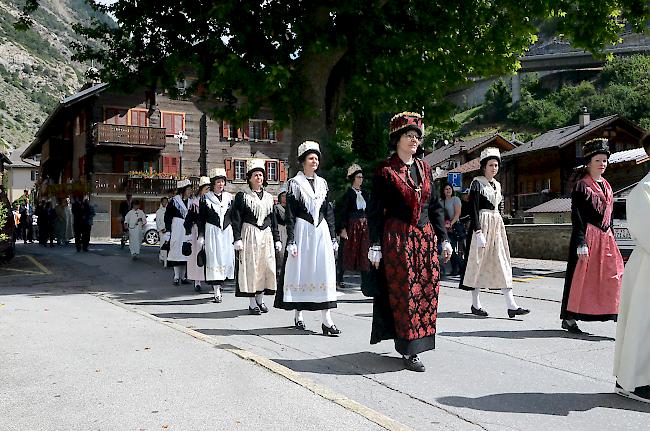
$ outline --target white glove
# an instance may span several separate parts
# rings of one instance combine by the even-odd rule
[[[453,249],[449,241],[444,241],[443,243],[442,250],[448,252],[450,256],[453,252]]]
[[[336,253],[338,251],[339,247],[339,245],[335,238],[334,240],[333,238],[332,243],[334,253]]]
[[[378,246],[371,246],[369,249],[368,254],[368,258],[372,264],[377,264],[381,261],[382,257],[381,247],[377,245]]]
[[[205,237],[198,237],[197,242],[200,246],[203,246],[205,241],[204,238]]]
[[[582,244],[584,245],[578,247],[577,250],[578,257],[581,259],[585,259],[589,257],[589,250],[587,245],[586,244]]]
[[[192,235],[184,235],[184,240],[182,241],[187,242],[191,242],[192,238]]]
[[[476,242],[477,240],[477,246],[480,248],[485,248],[486,246],[486,239],[484,234],[480,230],[475,232]]]
[[[290,244],[286,247],[288,252],[291,256],[295,257],[298,255],[298,251],[297,246],[296,244]]]
[[[277,252],[281,252],[282,250],[282,242],[278,241],[276,241],[275,244],[275,248]]]
[[[165,242],[170,241],[171,236],[171,232],[165,232],[163,236],[163,241]]]
[[[234,250],[239,251],[241,251],[243,248],[243,244],[242,240],[239,240],[235,241],[233,245],[234,245]]]

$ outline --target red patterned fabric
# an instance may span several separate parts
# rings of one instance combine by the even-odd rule
[[[368,271],[370,264],[368,257],[368,251],[370,244],[369,238],[368,223],[366,218],[358,218],[349,220],[346,230],[348,235],[348,240],[345,241],[343,249],[343,259],[342,264],[344,270],[353,271]]]
[[[437,240],[431,225],[427,224],[422,228],[404,223],[394,218],[386,221],[384,238],[382,246],[390,307],[393,315],[396,335],[400,338],[411,341],[425,337],[435,335],[439,289],[439,266],[437,256]]]
[[[431,195],[431,182],[427,179],[431,178],[431,167],[419,159],[415,159],[416,166],[423,180],[419,192],[415,188],[408,174],[408,167],[401,161],[396,154],[378,167],[380,173],[385,179],[387,183],[391,183],[402,196],[410,212],[410,223],[414,225],[418,223],[424,203],[428,202]]]

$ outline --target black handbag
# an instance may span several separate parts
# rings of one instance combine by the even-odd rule
[[[161,250],[165,251],[169,251],[170,249],[170,241],[166,241],[161,247]]]
[[[192,252],[192,244],[189,242],[184,242],[182,245],[182,254],[185,256],[190,256]]]
[[[203,248],[198,252],[197,257],[197,266],[200,267],[204,267],[206,262],[206,256],[205,249]]]
[[[372,264],[369,271],[361,271],[361,290],[364,296],[369,297],[375,297],[380,295],[382,288],[384,277],[383,262],[377,270]]]

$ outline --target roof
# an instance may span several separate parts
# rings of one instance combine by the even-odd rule
[[[15,150],[9,155],[9,159],[11,162],[12,168],[29,167],[39,166],[39,163],[35,161],[26,161],[21,158],[22,153],[28,148],[28,145],[24,145],[23,147],[20,147]]]
[[[62,108],[65,108],[99,93],[108,87],[108,83],[99,83],[91,85],[91,86],[61,100],[54,110],[49,115],[40,127],[35,136],[35,138],[32,142],[21,154],[21,158],[28,158],[37,154],[40,150],[40,137],[47,129],[54,118],[58,115]]]
[[[449,144],[435,150],[423,159],[432,166],[436,166],[452,157],[461,153],[461,151],[465,151],[470,152],[494,139],[500,138],[511,144],[512,142],[498,133],[494,133],[492,134],[464,141],[457,141],[452,144]]]
[[[613,196],[615,200],[619,200],[626,199],[627,197],[638,183],[639,182],[635,182],[635,183],[629,185],[613,193]]]
[[[13,163],[10,160],[4,153],[0,152],[0,162],[4,162],[2,163],[9,165]]]
[[[501,155],[505,158],[520,154],[552,148],[561,148],[601,127],[605,126],[614,121],[620,118],[617,114],[592,120],[586,126],[581,128],[579,124],[573,125],[551,130],[528,142]]]
[[[562,213],[571,211],[571,198],[556,198],[524,211],[527,213]]]
[[[636,149],[627,150],[618,152],[611,154],[608,160],[609,164],[621,163],[634,161],[636,163],[642,162],[647,160],[650,158],[646,152],[644,148],[634,148]]]
[[[456,168],[449,171],[449,172],[456,173],[467,173],[476,171],[480,170],[480,158],[475,158],[464,164],[463,164]]]

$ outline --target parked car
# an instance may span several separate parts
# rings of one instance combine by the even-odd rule
[[[2,191],[0,191],[0,202],[6,210],[6,220],[5,224],[0,231],[6,238],[0,242],[0,258],[9,259],[13,258],[15,254],[15,230],[16,228],[12,211],[7,195]]]
[[[145,231],[144,236],[144,241],[149,245],[153,245],[158,244],[160,240],[160,236],[156,224],[156,213],[152,213],[146,215],[147,221],[144,230]]]
[[[626,217],[626,198],[614,198],[612,217],[612,223],[614,235],[621,254],[625,263],[627,262],[636,245],[635,241],[632,237],[628,228]]]

